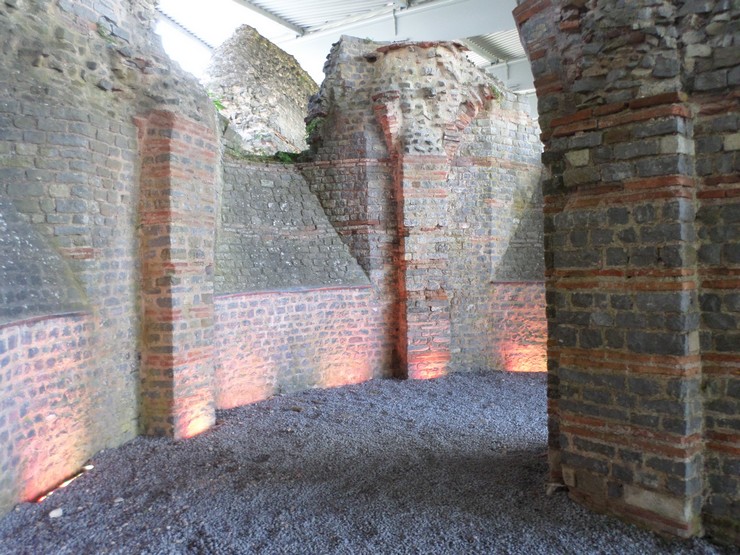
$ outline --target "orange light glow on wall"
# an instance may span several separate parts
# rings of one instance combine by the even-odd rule
[[[32,350],[17,340],[17,346],[11,353],[12,374],[4,389],[9,398],[16,401],[0,411],[0,416],[8,419],[14,432],[8,440],[9,452],[19,457],[19,464],[8,474],[17,501],[29,501],[38,499],[68,480],[78,471],[90,456],[90,422],[92,418],[90,403],[84,386],[90,382],[92,369],[87,345],[91,342],[92,324],[84,317],[66,317],[42,319],[3,328],[0,332],[0,338],[21,337],[34,337]],[[77,335],[64,338],[64,330],[75,330]],[[83,386],[70,388],[68,384],[79,384]],[[0,467],[6,461],[0,454]]]
[[[513,343],[506,343],[502,348],[502,357],[505,370],[511,372],[547,372],[547,362],[546,343],[541,344],[529,345],[521,345]]]
[[[88,471],[93,469],[95,467],[91,465],[85,465],[82,470],[60,484],[55,488],[40,497],[36,500],[37,504],[42,502],[57,491],[65,488],[78,478]]]
[[[205,415],[194,418],[187,422],[181,434],[176,435],[180,439],[185,439],[193,437],[207,430],[213,425],[214,421],[212,417]]]
[[[372,378],[379,363],[382,328],[379,314],[367,309],[375,302],[372,289],[365,287],[350,287],[284,292],[278,291],[236,294],[216,299],[217,339],[216,349],[216,402],[219,409],[231,408],[263,400],[272,396],[284,381],[289,387],[336,387],[363,382]]]
[[[211,427],[215,422],[215,412],[211,392],[209,391],[185,397],[180,397],[175,399],[172,413],[174,420],[174,435],[175,439],[186,439],[202,433]]]
[[[510,372],[547,372],[547,323],[545,311],[545,287],[543,282],[524,283],[520,282],[497,283],[492,292],[492,303],[491,316],[496,323],[492,331],[490,343],[492,365]]]
[[[408,379],[433,379],[447,375],[448,371],[448,364],[450,360],[450,352],[446,348],[419,353],[410,354],[408,364]]]
[[[360,348],[357,352],[354,352],[350,355],[346,354],[342,357],[336,356],[330,357],[326,360],[321,360],[321,375],[325,376],[319,387],[336,387],[365,382],[373,377],[372,370],[366,349]]]

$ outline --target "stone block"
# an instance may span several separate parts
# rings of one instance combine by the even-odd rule
[[[728,82],[728,71],[725,69],[718,70],[704,73],[697,75],[694,82],[694,86],[697,91],[708,91],[726,87]]]
[[[689,341],[685,334],[677,333],[669,333],[651,332],[639,330],[629,330],[626,336],[628,348],[633,352],[638,353],[669,355],[684,356],[689,354],[690,348]]]
[[[696,515],[692,515],[690,502],[680,497],[673,496],[639,487],[631,484],[625,484],[623,490],[623,501],[627,504],[655,513],[665,518],[681,523],[687,523]]]
[[[599,181],[600,177],[598,168],[590,166],[573,168],[566,170],[563,174],[563,182],[566,187],[572,187],[589,183],[593,183]]]
[[[608,223],[611,225],[622,225],[628,223],[629,219],[629,210],[624,207],[612,207],[607,210]]]
[[[570,151],[566,153],[566,159],[571,166],[578,167],[584,166],[588,165],[589,161],[589,149],[582,149],[580,150],[576,150]]]
[[[736,133],[729,135],[724,136],[724,151],[735,151],[740,150],[740,133]]]

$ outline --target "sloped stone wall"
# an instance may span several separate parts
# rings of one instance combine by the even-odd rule
[[[240,292],[368,285],[368,279],[337,234],[322,209],[316,197],[311,193],[303,176],[294,165],[271,162],[252,162],[226,156],[223,165],[223,189],[221,205],[221,219],[216,247],[216,293],[220,295]]]
[[[380,315],[380,300],[364,272],[332,226],[302,175],[293,164],[244,160],[227,156],[224,160],[223,192],[216,250],[216,400],[218,408],[227,408],[267,398],[274,394],[312,387],[327,387],[359,382],[386,374],[381,348],[384,332]]]
[[[83,311],[87,308],[86,300],[81,288],[63,258],[33,226],[22,217],[9,199],[0,198],[0,251],[3,255],[3,262],[0,267],[0,324],[33,317],[54,314],[58,315]]]

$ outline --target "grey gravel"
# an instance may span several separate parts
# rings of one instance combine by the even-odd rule
[[[565,493],[545,495],[547,473],[545,376],[539,374],[467,373],[426,381],[379,380],[335,389],[306,391],[219,413],[216,428],[182,443],[160,438],[139,438],[123,446],[99,453],[90,461],[94,468],[41,503],[24,503],[0,521],[0,553],[229,554],[233,553],[296,554],[508,553],[513,554],[699,554],[738,553],[703,540],[669,541],[620,521],[590,512],[569,500]],[[59,508],[62,516],[49,518]]]

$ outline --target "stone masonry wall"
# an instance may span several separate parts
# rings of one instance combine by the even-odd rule
[[[304,121],[307,111],[309,97],[317,91],[318,87],[311,77],[303,70],[294,58],[260,35],[254,28],[244,24],[214,52],[208,70],[208,89],[224,106],[222,113],[228,118],[230,126],[242,136],[244,151],[257,154],[272,154],[277,151],[300,152],[306,149],[306,130]]]
[[[705,526],[710,533],[729,543],[740,545],[740,403],[740,30],[740,8],[736,5],[732,8],[713,2],[704,5],[688,3],[682,8],[681,32],[683,44],[681,53],[689,80],[690,99],[695,117],[693,124],[697,203],[696,222],[698,269],[700,292],[699,298],[704,426],[706,445],[704,469],[707,491],[703,512]]]
[[[206,429],[215,422],[213,340],[214,251],[215,246],[217,186],[220,180],[219,151],[214,128],[184,118],[171,112],[156,110],[135,119],[139,130],[140,168],[139,234],[142,263],[141,302],[143,319],[140,378],[140,426],[145,434],[187,438]]]
[[[514,13],[534,71],[545,151],[543,159],[552,174],[544,186],[549,341],[551,466],[554,478],[563,477],[572,497],[594,507],[681,537],[706,532],[723,541],[738,543],[738,372],[738,321],[733,294],[737,287],[738,83],[738,7],[722,1],[634,2],[629,6],[605,0],[589,2],[531,0],[521,3]]]
[[[109,380],[93,360],[93,353],[99,352],[93,319],[85,314],[69,314],[22,321],[0,327],[0,392],[3,400],[0,417],[0,512],[8,511],[17,501],[36,499],[78,470],[100,444],[100,438],[91,434],[98,433],[96,420],[104,417],[100,404],[108,401],[106,391],[99,385]]]
[[[453,370],[502,367],[504,344],[509,352],[526,347],[544,370],[544,310],[541,251],[541,220],[537,226],[539,169],[539,145],[535,125],[520,111],[515,96],[507,92],[494,101],[495,84],[471,66],[453,43],[384,46],[345,36],[327,59],[325,84],[313,102],[310,118],[317,130],[311,138],[317,161],[303,166],[304,174],[336,227],[386,302],[382,312],[389,332],[388,354],[399,376],[432,377]],[[510,270],[510,276],[492,285],[506,255],[527,271]],[[516,232],[520,218],[531,218],[535,225],[528,231]],[[515,286],[519,291],[516,301],[505,292]],[[508,320],[506,340],[497,334]]]
[[[55,1],[26,0],[0,3],[0,41],[4,55],[0,59],[0,198],[5,237],[0,242],[4,269],[15,293],[3,318],[0,364],[0,513],[22,499],[30,499],[76,472],[83,461],[102,448],[114,446],[135,437],[139,430],[139,393],[142,315],[140,309],[139,239],[138,235],[140,143],[134,117],[157,109],[177,110],[181,119],[216,128],[211,104],[195,80],[176,74],[154,36],[154,2],[139,0],[126,2],[61,0]],[[25,274],[28,281],[24,294],[20,275]],[[34,286],[35,299],[27,290]]]
[[[226,156],[223,165],[223,188],[221,206],[221,219],[216,247],[216,293],[220,295],[242,292],[307,288],[369,285],[367,277],[333,228],[317,199],[310,191],[303,176],[294,165],[271,162],[254,162]]]
[[[216,298],[216,400],[218,408],[228,408],[268,398],[275,394],[315,387],[331,387],[361,382],[383,374],[381,351],[383,329],[378,314],[378,300],[370,285],[359,286],[315,288],[298,291],[266,291],[220,296]]]
[[[502,92],[497,104],[471,122],[469,132],[463,135],[458,152],[453,159],[448,183],[450,204],[448,221],[457,225],[458,229],[449,231],[453,238],[448,255],[450,263],[452,342],[451,369],[492,368],[514,371],[546,371],[546,324],[545,320],[543,235],[539,128],[526,114],[514,94]]]
[[[362,381],[385,374],[381,349],[383,333],[378,297],[364,272],[332,226],[317,199],[311,192],[303,176],[294,165],[244,160],[228,156],[224,160],[223,192],[216,250],[216,400],[218,408],[227,408],[266,398],[276,393],[311,387],[327,387]]]
[[[400,355],[396,342],[399,332],[398,310],[399,290],[395,268],[399,253],[399,241],[396,222],[397,198],[393,188],[392,171],[382,131],[377,124],[369,100],[373,93],[374,65],[363,57],[374,50],[373,43],[349,37],[343,37],[329,55],[324,70],[326,76],[318,95],[311,100],[309,126],[314,129],[309,141],[314,152],[314,162],[300,165],[311,190],[318,198],[330,221],[367,275],[378,294],[384,331],[383,352],[384,366],[398,376],[404,374],[400,367]]]
[[[51,246],[46,238],[35,230],[32,224],[24,220],[10,200],[5,198],[0,198],[0,250],[3,254],[3,261],[0,265],[0,323],[11,322],[20,318],[54,314],[63,314],[81,311],[87,308],[86,298],[63,257]]]

